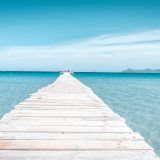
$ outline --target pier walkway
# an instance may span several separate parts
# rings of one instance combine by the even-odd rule
[[[155,154],[152,147],[148,145],[138,133],[135,133],[126,125],[125,120],[115,113],[99,98],[93,93],[91,89],[87,87],[75,78],[69,73],[63,73],[55,82],[39,90],[23,102],[19,104],[10,112],[3,117],[0,122],[0,160],[157,160],[159,159]]]

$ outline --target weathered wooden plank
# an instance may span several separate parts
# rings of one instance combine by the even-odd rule
[[[37,105],[40,106],[54,106],[52,107],[57,106],[66,106],[79,107],[77,106],[84,107],[100,107],[98,108],[103,107],[105,106],[101,104],[101,105],[93,103],[85,104],[87,103],[82,104],[84,103],[66,103],[60,102],[62,103],[55,103],[57,102],[53,103],[52,102],[50,103],[46,101],[47,102],[41,102],[37,101],[36,103],[34,102],[35,103],[29,102],[25,102],[25,101],[21,103],[20,104],[20,105],[37,106]]]
[[[143,140],[143,137],[141,136],[137,133],[102,133],[53,133],[47,132],[49,133],[35,132],[30,133],[28,132],[0,132],[0,139],[8,139],[12,140],[13,139],[19,139],[24,140],[22,139],[39,140],[47,139],[50,140],[85,140],[127,140]]]
[[[23,120],[23,119],[27,120],[31,119],[29,120],[33,119],[35,121],[39,119],[42,119],[47,120],[47,119],[52,121],[57,120],[66,120],[81,121],[100,121],[104,122],[107,121],[105,122],[110,121],[123,121],[123,119],[120,119],[116,117],[104,117],[106,116],[102,117],[90,117],[80,116],[82,117],[74,116],[64,116],[66,117],[60,116],[46,117],[42,117],[38,116],[40,117],[36,116],[38,117],[28,116],[14,116],[16,117],[12,116],[12,117],[5,115],[7,116],[4,116],[2,120],[5,121],[5,120],[10,121],[20,119],[18,120]]]
[[[71,111],[75,110],[82,111],[82,110],[86,111],[90,111],[94,110],[92,111],[97,111],[101,110],[102,111],[107,111],[105,112],[109,111],[105,108],[104,107],[100,109],[100,107],[90,107],[84,106],[86,107],[82,106],[76,106],[78,107],[72,106],[56,106],[52,107],[54,106],[40,105],[36,105],[32,106],[28,105],[22,106],[18,105],[20,106],[17,106],[13,109],[16,110],[31,110],[29,111],[34,110],[49,110],[47,111],[52,110],[62,110],[67,111],[65,110],[70,111],[71,109]]]
[[[33,111],[33,110],[31,111],[27,110],[29,111],[24,110],[26,111],[20,111],[14,110],[12,111],[7,115],[12,116],[30,116],[28,115],[33,116],[50,116],[48,117],[53,116],[92,116],[90,117],[96,116],[94,117],[101,116],[116,117],[120,117],[115,114],[109,113],[105,111],[101,110],[103,111],[100,110],[95,112],[91,110],[92,111],[85,111],[87,110],[83,111],[84,110],[78,111],[73,111],[75,110],[69,111],[64,110],[54,111],[55,110],[51,111]]]
[[[29,131],[27,132],[105,132],[103,133],[112,132],[119,132],[117,133],[126,132],[132,132],[132,131],[129,127],[123,126],[118,127],[100,126],[94,126],[90,127],[86,126],[36,126],[30,125],[26,126],[8,125],[1,124],[0,128],[0,132],[10,132],[10,131],[14,132],[18,131],[21,132],[25,131],[25,132]]]
[[[148,144],[143,141],[129,140],[105,140],[101,141],[97,140],[2,140],[1,138],[0,143],[0,149],[17,150],[135,150],[133,149],[140,150],[152,150],[152,149]]]
[[[29,126],[36,125],[60,125],[58,126],[63,125],[63,126],[65,125],[69,125],[86,126],[110,126],[108,127],[124,126],[122,127],[126,126],[125,122],[121,121],[96,121],[78,120],[80,121],[73,119],[68,119],[60,118],[62,119],[44,118],[31,118],[21,117],[23,118],[18,118],[10,120],[8,120],[4,119],[4,120],[0,122],[2,124],[20,125],[31,125]]]
[[[76,159],[81,160],[116,160],[158,160],[159,158],[154,155],[153,151],[133,150],[115,150],[95,151],[89,150],[91,151],[30,151],[24,150],[26,151],[19,150],[15,150],[9,151],[11,150],[6,150],[4,151],[0,151],[0,159],[3,160],[27,160],[78,160]]]

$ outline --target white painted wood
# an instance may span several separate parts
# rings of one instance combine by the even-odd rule
[[[102,141],[96,140],[2,140],[1,138],[0,143],[0,149],[19,150],[136,150],[134,149],[141,150],[152,150],[152,149],[148,144],[143,141],[129,140],[106,140]]]
[[[30,132],[32,133],[26,132],[0,132],[0,139],[12,140],[13,139],[19,139],[24,140],[22,139],[39,140],[37,139],[44,140],[67,140],[65,139],[70,140],[143,140],[143,137],[141,136],[137,133],[113,133],[115,132],[107,133],[74,133],[70,133],[64,132],[66,133],[55,133],[47,132],[49,133],[35,132]]]
[[[4,151],[0,151],[0,159],[3,160],[46,160],[89,160],[154,160],[158,160],[158,156],[157,159],[154,155],[153,151],[148,151],[136,150],[132,151],[128,150],[117,150],[99,151],[101,150],[95,151],[91,151],[93,150],[87,151],[44,151],[32,151],[24,150],[26,151],[18,150],[12,150],[12,153],[10,150],[6,150]]]
[[[13,121],[9,120],[4,119],[4,120],[0,122],[1,124],[5,124],[20,125],[31,125],[29,126],[36,125],[47,125],[45,126],[50,125],[60,125],[58,126],[63,125],[63,126],[65,125],[69,125],[73,126],[71,125],[82,126],[104,126],[113,127],[124,126],[122,127],[126,126],[125,122],[121,121],[117,120],[119,121],[112,121],[114,120],[106,121],[94,121],[90,120],[88,121],[83,119],[83,120],[72,119],[66,118],[68,119],[60,118],[62,119],[58,118],[57,119],[49,118],[31,118],[33,117],[29,118],[23,117],[19,118],[20,117],[13,119],[11,120]]]
[[[101,132],[105,133],[112,132],[119,132],[117,133],[126,132],[132,132],[130,128],[126,126],[115,127],[105,126],[91,126],[93,127],[85,126],[42,126],[24,125],[26,126],[10,125],[11,124],[6,125],[1,124],[0,128],[0,132],[7,132],[11,131],[16,132],[16,131],[23,132],[54,132]]]
[[[134,133],[126,124],[124,119],[112,111],[100,98],[95,95],[91,89],[87,87],[68,73],[64,73],[53,83],[39,90],[17,106],[9,113],[3,116],[0,122],[0,159],[9,160],[85,160],[130,160],[157,160],[159,159],[154,152],[152,147],[148,145],[138,133]]]

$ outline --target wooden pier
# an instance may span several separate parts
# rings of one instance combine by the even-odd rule
[[[93,93],[91,89],[87,87],[75,78],[69,73],[63,73],[55,82],[39,90],[23,102],[17,105],[11,112],[6,114],[0,121],[0,160],[157,160],[159,159],[155,154],[152,147],[148,145],[138,133],[135,133],[126,125],[125,120],[115,113],[99,98]]]

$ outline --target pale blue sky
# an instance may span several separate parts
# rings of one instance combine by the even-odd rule
[[[119,71],[128,68],[160,68],[160,1],[158,0],[0,0],[0,70],[59,70],[68,69],[80,71]]]

